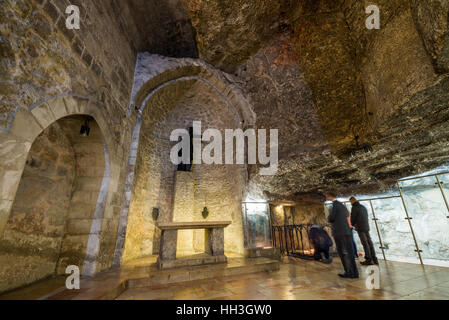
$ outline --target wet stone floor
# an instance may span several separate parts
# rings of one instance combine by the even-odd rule
[[[227,300],[352,300],[405,299],[420,300],[449,300],[449,268],[433,266],[424,266],[400,262],[380,261],[380,289],[376,290],[367,289],[366,282],[368,276],[366,272],[367,268],[358,264],[360,275],[360,279],[342,279],[337,276],[342,270],[339,258],[334,258],[334,263],[327,265],[319,262],[288,258],[283,259],[279,271],[244,274],[233,276],[221,276],[210,279],[162,285],[154,285],[150,287],[138,287],[115,291],[122,278],[130,279],[142,277],[148,273],[146,265],[154,262],[154,258],[138,260],[132,269],[111,271],[87,281],[86,288],[78,292],[64,291],[65,277],[60,277],[42,281],[32,285],[0,296],[0,300],[23,299],[99,299],[104,294],[109,292],[108,299],[116,297],[117,300],[144,300],[159,299],[190,300],[212,299]]]
[[[295,259],[284,260],[279,271],[255,273],[251,274],[224,277],[178,284],[160,286],[148,288],[130,288],[117,297],[118,300],[135,299],[184,299],[188,300],[207,299],[232,300],[281,300],[285,299],[328,300],[357,300],[390,299],[395,300],[410,299],[427,300],[440,299],[449,300],[449,268],[428,266],[397,262],[388,262],[380,261],[380,290],[369,290],[366,286],[366,280],[368,276],[366,272],[367,267],[359,265],[360,279],[340,279],[337,274],[342,271],[339,259],[335,258],[333,264],[327,265],[318,262]]]

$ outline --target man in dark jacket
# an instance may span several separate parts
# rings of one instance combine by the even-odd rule
[[[350,227],[348,221],[347,213],[346,209],[342,203],[336,200],[336,195],[330,192],[326,194],[326,200],[332,201],[332,209],[327,220],[331,223],[332,231],[338,253],[344,268],[345,274],[339,274],[340,277],[345,278],[358,278],[359,276],[357,267],[355,261]]]
[[[321,225],[317,224],[313,224],[310,229],[308,236],[314,247],[314,259],[319,260],[327,264],[332,263],[332,259],[329,253],[330,247],[332,247],[333,243],[331,239],[328,234]]]
[[[378,264],[378,262],[375,251],[374,246],[369,233],[370,230],[369,225],[367,209],[362,205],[354,197],[350,197],[350,201],[352,205],[351,216],[351,223],[356,230],[358,234],[364,249],[365,255],[365,261],[361,262],[362,265],[369,265]]]

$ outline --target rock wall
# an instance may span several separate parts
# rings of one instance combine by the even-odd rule
[[[447,14],[449,11],[449,1],[445,0],[431,0],[426,3],[417,0],[413,0],[410,2],[414,20],[417,28],[423,41],[427,51],[431,57],[436,71],[439,73],[445,73],[449,72],[449,22],[447,18]]]
[[[233,0],[225,2],[215,0],[211,1],[197,0],[181,0],[196,32],[196,39],[200,57],[218,68],[227,72],[234,72],[237,66],[246,60],[260,49],[261,45],[275,35],[280,27],[284,23],[291,7],[296,2],[291,0],[271,1]]]
[[[120,14],[127,28],[125,30],[133,36],[129,38],[136,39],[136,48],[140,51],[146,51],[170,57],[184,58],[182,57],[198,58],[198,51],[196,47],[195,36],[195,32],[181,3],[180,0],[169,0],[165,1],[153,0],[141,0],[125,1],[119,0],[114,2],[115,12],[127,11],[129,15]]]
[[[356,4],[347,5],[342,9],[349,26],[349,37],[354,44],[355,62],[361,80],[363,84],[366,113],[365,117],[369,118],[368,124],[379,130],[393,113],[416,93],[433,84],[436,80],[435,70],[432,65],[431,56],[427,51],[416,25],[419,21],[414,18],[415,3],[401,0],[393,1],[376,1],[381,11],[381,29],[374,31],[364,28],[364,16],[359,14],[366,7],[362,0]]]
[[[76,161],[73,146],[57,122],[44,131],[35,141],[29,153],[28,158],[4,234],[0,241],[0,292],[16,288],[55,274],[65,230],[70,203],[74,186]]]
[[[271,224],[274,226],[281,226],[285,224],[289,225],[296,224],[313,224],[318,223],[323,225],[327,225],[327,222],[324,205],[320,204],[296,204],[292,206],[274,205],[270,205],[271,211]]]
[[[65,11],[70,2],[65,0],[11,1],[2,1],[0,13],[2,22],[0,26],[2,35],[0,94],[3,103],[0,110],[1,116],[1,126],[5,126],[10,121],[16,106],[28,107],[47,98],[63,93],[76,93],[80,95],[94,97],[106,105],[111,113],[117,113],[110,118],[111,126],[116,126],[117,134],[120,135],[119,126],[129,103],[136,54],[127,38],[120,29],[121,22],[114,14],[111,3],[108,8],[97,5],[96,2],[82,0],[72,2],[81,8],[81,23],[80,30],[70,30],[66,28],[65,21],[68,16]]]
[[[250,168],[249,192],[256,198],[303,201],[310,192],[319,193],[319,189],[334,188],[345,194],[357,192],[374,192],[387,189],[397,178],[431,169],[447,161],[447,156],[446,113],[448,103],[446,91],[449,55],[448,24],[449,2],[445,0],[417,1],[398,0],[358,1],[311,0],[297,1],[279,1],[275,3],[233,0],[227,2],[194,0],[182,2],[195,27],[199,54],[206,61],[221,69],[234,73],[253,103],[258,126],[280,129],[279,174],[273,177],[259,177],[255,168]],[[379,6],[381,15],[381,30],[367,30],[365,23],[367,6],[373,4]]]
[[[102,133],[98,125],[91,118],[89,123],[90,129],[90,133],[88,137],[81,136],[78,130],[85,121],[85,117],[81,116],[72,116],[58,121],[63,129],[65,134],[71,143],[76,161],[75,174],[75,178],[70,201],[70,207],[66,219],[65,232],[61,248],[59,261],[57,271],[58,274],[65,274],[65,270],[68,265],[74,265],[79,266],[82,272],[86,256],[88,243],[92,227],[95,217],[95,211],[99,198],[100,188],[105,175],[106,161],[110,160],[105,158],[105,150]]]
[[[325,209],[323,204],[299,204],[294,207],[292,213],[294,224],[317,224],[326,225],[328,224],[325,213]]]
[[[284,207],[282,206],[276,206],[270,205],[270,212],[271,222],[272,226],[281,226],[286,224],[286,220],[285,216]]]
[[[92,223],[87,215],[98,211],[94,232],[98,234],[98,245],[93,245],[94,253],[88,257],[94,261],[93,273],[111,267],[116,238],[118,218],[124,186],[126,162],[131,136],[130,128],[135,120],[127,117],[138,44],[136,38],[131,38],[137,31],[129,9],[120,10],[111,2],[53,0],[13,1],[0,2],[0,101],[0,132],[1,158],[0,175],[2,182],[0,205],[0,237],[2,236],[4,224],[8,218],[28,152],[36,136],[53,122],[65,116],[75,114],[88,114],[98,120],[107,145],[110,158],[109,187],[102,196],[105,202],[98,208],[94,206],[99,196],[90,190],[94,186],[89,180],[94,171],[85,173],[74,199],[87,200],[91,209],[83,211],[82,200],[77,204],[78,212],[69,212],[73,217],[67,227],[73,235],[65,239],[63,250],[68,255],[64,263],[75,263],[81,267],[86,256],[86,248]],[[81,30],[70,30],[65,27],[66,7],[70,4],[78,5],[81,10]],[[99,153],[97,161],[102,163],[101,178],[104,174],[104,142],[96,149]],[[79,149],[78,154],[85,154],[85,150]],[[99,174],[95,173],[100,181]]]
[[[109,187],[105,180],[110,181],[110,158],[105,156],[105,146],[100,128],[92,118],[78,115],[63,118],[53,123],[39,135],[33,143],[18,188],[4,233],[0,240],[2,252],[1,291],[12,289],[57,274],[65,274],[67,265],[76,265],[83,273],[86,257],[93,257],[94,265],[89,272],[94,273],[101,269],[100,263],[96,266],[97,255],[88,249],[88,244],[96,234],[103,232],[103,245],[108,234],[112,233],[115,238],[118,219],[112,219],[99,210],[105,210],[108,204],[106,197]],[[81,136],[79,132],[80,126],[84,124],[87,118],[89,121],[90,133],[88,137]],[[112,256],[104,245],[101,257]],[[5,263],[13,260],[13,264]],[[105,224],[99,228],[98,224]]]

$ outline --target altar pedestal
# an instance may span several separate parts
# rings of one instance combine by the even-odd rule
[[[158,224],[158,228],[162,231],[160,243],[160,250],[157,264],[159,269],[166,269],[170,268],[190,266],[207,264],[226,263],[227,259],[224,253],[224,228],[231,224],[231,221],[225,221],[211,222],[208,221],[204,222],[178,222],[162,223]],[[185,230],[188,229],[205,229],[205,253],[177,259],[176,256],[178,230]]]

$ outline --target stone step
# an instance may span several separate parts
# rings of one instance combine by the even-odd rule
[[[127,282],[127,288],[147,287],[158,286],[164,284],[169,284],[221,277],[261,272],[279,271],[280,265],[279,261],[273,260],[266,258],[231,258],[227,264],[211,265],[197,266],[162,270],[158,270],[155,265],[150,266],[148,271],[148,277],[129,279]]]

